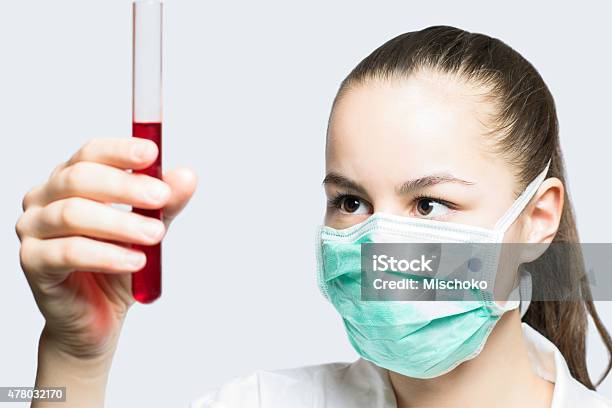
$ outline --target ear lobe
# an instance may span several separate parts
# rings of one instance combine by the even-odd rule
[[[565,190],[562,182],[558,178],[554,177],[545,180],[536,193],[530,204],[525,211],[525,219],[527,243],[549,244],[555,236],[559,227],[564,203],[564,196]]]

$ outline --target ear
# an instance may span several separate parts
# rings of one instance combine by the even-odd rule
[[[525,210],[523,215],[524,219],[523,238],[522,242],[536,244],[547,244],[551,243],[557,232],[560,223],[564,202],[564,196],[565,190],[562,182],[556,176],[545,180],[540,187]]]

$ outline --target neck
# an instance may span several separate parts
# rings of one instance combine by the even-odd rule
[[[553,384],[537,376],[533,371],[524,340],[518,310],[513,310],[504,314],[495,326],[480,354],[476,357],[463,363],[448,373],[432,379],[419,379],[407,377],[390,371],[389,377],[396,396],[397,408],[420,407],[452,407],[456,408],[474,406],[517,407],[551,407]]]

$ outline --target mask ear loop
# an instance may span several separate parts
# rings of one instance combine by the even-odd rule
[[[532,291],[532,282],[530,273],[522,268],[520,272],[519,284],[512,290],[506,303],[502,308],[504,312],[518,308],[521,319],[526,313],[531,301]]]
[[[495,226],[494,229],[503,233],[511,226],[525,208],[547,176],[550,164],[550,159],[545,168],[525,189],[521,195],[517,198],[513,204],[498,221]]]
[[[527,312],[531,301],[532,293],[532,283],[531,276],[529,272],[525,270],[521,270],[521,274],[519,286],[519,292],[520,302],[519,309],[521,320]]]
[[[500,242],[503,241],[504,234],[522,212],[533,197],[543,182],[546,178],[550,166],[551,160],[549,159],[545,168],[535,179],[530,182],[523,192],[506,212],[498,221],[495,225],[494,229],[499,233]],[[529,306],[531,298],[531,277],[529,273],[521,271],[520,276],[519,287],[514,289],[509,298],[515,298],[517,295],[516,291],[518,290],[518,300],[507,300],[511,303],[506,303],[506,310],[512,309],[518,307],[522,318],[526,312]]]
[[[324,275],[323,253],[322,241],[321,237],[324,226],[322,225],[316,229],[315,242],[315,254],[316,260],[317,274],[316,279],[319,290],[324,297],[328,300],[330,300],[325,284]]]

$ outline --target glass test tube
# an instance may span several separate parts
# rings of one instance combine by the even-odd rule
[[[162,128],[162,12],[163,6],[161,0],[134,0],[133,5],[133,106],[133,136],[152,140],[158,145],[159,154],[155,162],[149,167],[143,170],[135,170],[134,172],[158,178],[162,178],[162,142],[161,138]],[[135,245],[133,247],[144,252],[147,258],[146,265],[139,271],[132,274],[132,294],[139,303],[151,303],[161,295],[161,244],[151,246]],[[162,219],[162,210],[150,210],[133,208],[133,212],[149,217]]]

